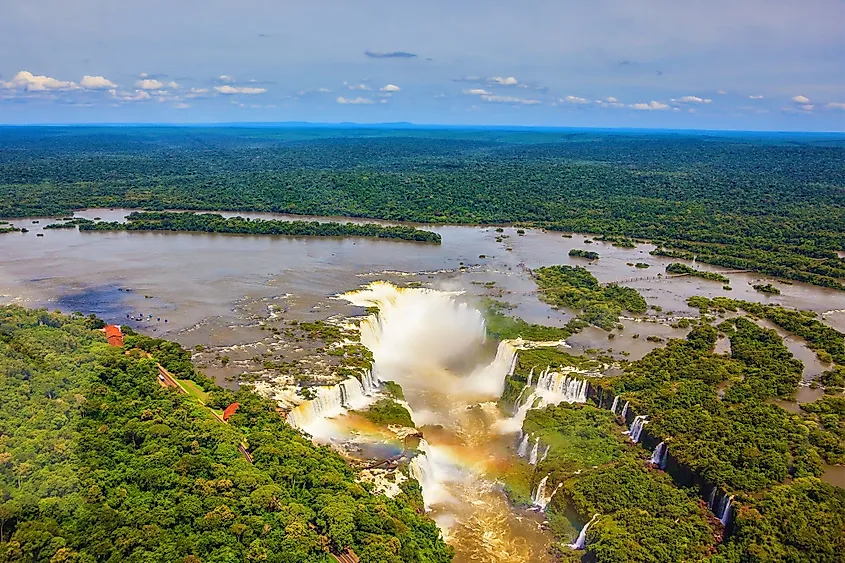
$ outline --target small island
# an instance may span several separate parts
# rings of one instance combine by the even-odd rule
[[[386,226],[370,223],[366,224],[329,222],[268,220],[237,217],[226,218],[219,214],[201,214],[189,212],[133,212],[127,216],[125,223],[115,222],[79,223],[79,231],[166,231],[291,236],[326,237],[353,236],[392,239],[441,244],[441,236],[436,233],[407,226]]]
[[[766,284],[756,284],[752,286],[755,290],[761,293],[769,294],[774,295],[781,295],[781,290],[769,283]]]
[[[570,257],[579,257],[584,258],[590,260],[594,260],[599,259],[600,255],[596,252],[583,250],[584,249],[571,249],[568,253]]]
[[[670,274],[683,275],[688,275],[708,280],[721,282],[726,285],[730,283],[730,279],[723,275],[713,272],[709,272],[696,269],[681,263],[671,263],[666,268],[666,272]]]

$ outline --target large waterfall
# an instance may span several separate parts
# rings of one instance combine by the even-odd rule
[[[539,376],[534,391],[529,392],[533,373],[533,367],[529,374],[528,385],[522,389],[514,404],[513,417],[496,422],[496,429],[501,433],[511,433],[520,431],[529,410],[535,408],[542,408],[548,405],[556,405],[563,402],[574,403],[586,403],[589,384],[586,378],[580,379],[563,373],[551,372],[550,368],[546,368]]]
[[[589,527],[599,515],[595,514],[590,521],[585,524],[581,530],[576,540],[571,544],[569,544],[569,547],[574,550],[582,550],[586,548],[586,534]]]
[[[651,461],[652,465],[661,469],[665,469],[668,453],[668,448],[665,442],[661,441],[655,448],[651,457]]]
[[[538,484],[536,488],[532,493],[532,504],[541,510],[545,510],[551,500],[560,488],[563,483],[559,483],[552,491],[550,494],[546,494],[548,489],[547,484],[550,475],[547,474]]]
[[[422,452],[413,458],[409,465],[409,471],[412,477],[418,481],[422,490],[423,498],[426,509],[429,509],[433,505],[444,500],[444,493],[443,484],[444,477],[440,469],[435,462],[435,455],[432,448],[425,439],[421,439],[418,448]]]
[[[363,375],[361,380],[351,377],[333,386],[318,388],[316,397],[299,405],[290,411],[287,416],[287,422],[292,426],[298,429],[313,432],[315,423],[321,420],[334,417],[342,413],[347,409],[354,409],[361,408],[367,404],[367,396],[372,394],[380,383],[374,369]]]

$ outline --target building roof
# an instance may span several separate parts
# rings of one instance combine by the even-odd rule
[[[236,412],[240,404],[236,402],[231,404],[224,410],[222,420],[226,421]]]
[[[107,325],[104,330],[109,344],[113,346],[122,347],[124,343],[123,340],[123,334],[119,326],[115,325]]]

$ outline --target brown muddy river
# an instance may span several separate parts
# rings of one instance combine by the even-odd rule
[[[363,238],[308,238],[174,233],[80,232],[76,230],[41,230],[57,218],[9,219],[16,226],[29,228],[28,234],[12,233],[0,236],[0,301],[96,314],[110,322],[129,325],[150,334],[172,338],[187,347],[208,346],[232,356],[231,366],[210,366],[207,372],[224,384],[224,378],[254,368],[248,358],[270,347],[259,324],[273,314],[288,319],[323,319],[333,315],[361,314],[361,309],[334,297],[379,279],[401,284],[412,280],[437,289],[466,291],[469,301],[491,296],[514,305],[510,313],[535,323],[562,325],[571,315],[551,308],[537,299],[534,282],[525,269],[554,264],[584,265],[602,282],[620,281],[640,291],[650,305],[663,307],[657,322],[624,320],[625,329],[611,341],[603,330],[587,329],[568,342],[577,350],[612,348],[616,357],[640,358],[658,344],[646,341],[647,336],[682,337],[686,331],[669,327],[666,318],[697,315],[685,303],[690,295],[723,296],[816,311],[838,330],[845,330],[845,293],[803,284],[786,284],[753,274],[730,274],[732,291],[722,289],[722,284],[690,277],[670,279],[656,277],[673,260],[648,255],[653,246],[645,243],[634,249],[617,248],[601,242],[584,243],[589,236],[527,230],[523,237],[509,226],[500,234],[492,228],[453,226],[421,226],[442,235],[442,246]],[[789,337],[786,344],[805,365],[805,378],[809,380],[825,368],[800,340]],[[131,211],[94,209],[75,214],[79,217],[120,220]],[[760,280],[773,282],[783,293],[775,297],[759,293],[750,286]],[[602,257],[593,262],[567,256],[572,247],[597,251]],[[498,492],[483,491],[481,498],[491,507],[504,500]],[[842,468],[830,468],[827,479],[844,486]],[[299,220],[312,218],[242,213],[250,217]],[[802,388],[800,402],[815,398]],[[524,518],[496,509],[502,518]],[[699,269],[717,271],[721,269],[697,263]],[[646,270],[633,267],[636,262],[650,264]],[[548,541],[539,532],[533,543]],[[535,544],[533,553],[544,551]],[[490,526],[480,519],[477,526]]]

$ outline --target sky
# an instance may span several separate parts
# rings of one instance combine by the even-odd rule
[[[428,0],[424,2],[365,0],[147,0],[0,0],[0,123],[107,123],[340,122],[697,129],[845,131],[845,0]]]

